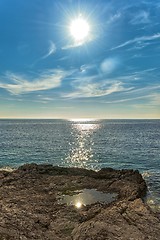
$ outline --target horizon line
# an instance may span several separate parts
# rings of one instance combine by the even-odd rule
[[[20,117],[16,118],[12,118],[0,117],[0,120],[61,120],[76,121],[88,121],[103,120],[160,120],[160,118],[92,118],[94,117],[90,118],[82,118],[84,117],[80,118],[81,117],[77,118],[79,117],[75,118],[22,118]]]

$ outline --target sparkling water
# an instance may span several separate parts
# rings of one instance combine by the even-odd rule
[[[142,173],[148,184],[149,191],[148,200],[150,203],[158,208],[160,203],[160,120],[75,120],[60,120],[0,120],[0,167],[17,167],[23,164],[34,162],[39,164],[42,163],[47,163],[60,166],[74,166],[97,170],[104,167],[112,167],[116,169],[128,168],[137,169]]]

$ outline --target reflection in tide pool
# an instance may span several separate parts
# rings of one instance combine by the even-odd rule
[[[99,202],[103,204],[108,204],[116,200],[116,199],[118,195],[117,193],[106,193],[98,191],[95,189],[85,189],[78,191],[73,191],[71,196],[71,192],[70,191],[70,195],[63,195],[58,199],[58,203],[61,204],[73,205],[74,206],[77,208],[81,208],[83,206],[90,205],[88,204],[93,204],[97,202]]]
[[[91,162],[93,158],[93,148],[94,142],[92,136],[93,132],[97,129],[99,128],[99,124],[97,123],[82,122],[84,121],[76,123],[74,122],[73,121],[72,128],[72,133],[71,131],[72,137],[73,137],[71,142],[69,143],[70,147],[69,155],[68,155],[66,159],[69,165],[71,166],[71,165],[79,167],[86,167],[86,163],[89,161]]]

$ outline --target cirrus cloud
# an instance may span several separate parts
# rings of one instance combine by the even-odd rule
[[[160,38],[160,33],[155,34],[150,36],[143,36],[132,39],[125,42],[117,46],[112,48],[111,50],[113,50],[121,48],[127,46],[131,44],[142,42],[148,41],[152,41]]]
[[[56,46],[51,40],[50,43],[48,51],[41,59],[44,59],[48,57],[56,52]]]
[[[6,75],[6,79],[10,81],[12,83],[4,83],[0,82],[0,88],[2,88],[15,95],[23,94],[31,92],[46,90],[56,88],[60,86],[63,79],[71,73],[65,71],[59,70],[53,70],[55,71],[50,71],[46,73],[42,73],[40,77],[32,80],[23,76],[12,73],[7,73]]]

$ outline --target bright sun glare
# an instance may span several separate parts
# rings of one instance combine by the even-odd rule
[[[74,19],[71,23],[70,28],[70,32],[75,41],[79,42],[81,41],[85,41],[85,40],[88,36],[90,31],[90,27],[87,21],[84,19],[80,17],[76,19]]]

